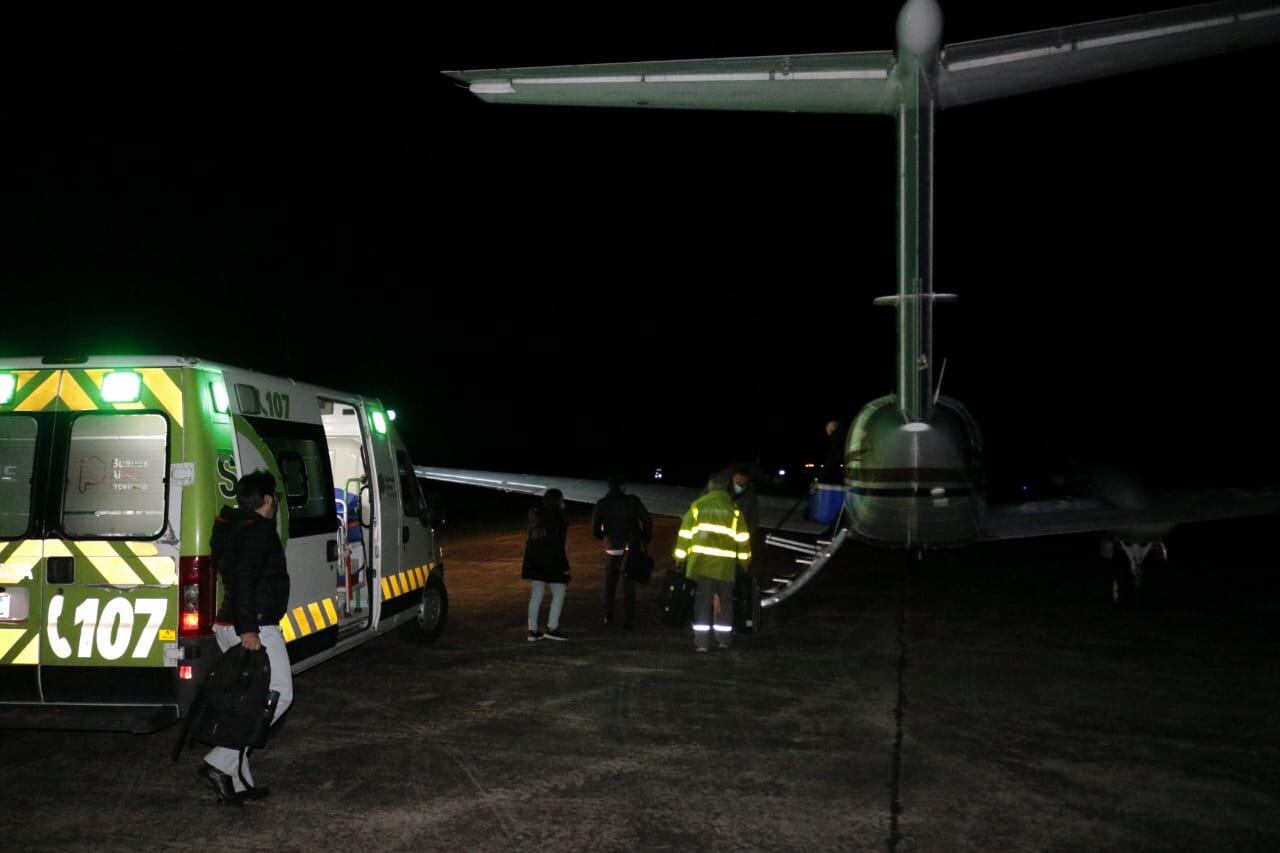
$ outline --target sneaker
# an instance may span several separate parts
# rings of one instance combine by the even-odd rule
[[[530,630],[528,632],[527,641],[532,642],[537,641],[543,638],[544,634],[540,631]]]
[[[560,641],[566,641],[569,639],[557,629],[549,629],[544,636],[549,639]]]

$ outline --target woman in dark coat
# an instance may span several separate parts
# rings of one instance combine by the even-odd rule
[[[570,579],[570,569],[565,549],[567,526],[564,514],[564,499],[561,491],[553,488],[546,491],[541,503],[529,509],[528,535],[521,577],[533,582],[528,609],[528,641],[532,642],[543,638],[558,640],[568,639],[557,630],[567,585]],[[552,598],[545,634],[538,629],[538,618],[544,590],[547,585],[551,586]]]

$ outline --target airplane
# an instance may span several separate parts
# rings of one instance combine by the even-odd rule
[[[1006,505],[989,504],[982,488],[983,442],[977,423],[962,403],[941,393],[942,368],[935,378],[933,306],[958,298],[933,289],[934,128],[939,110],[1280,42],[1280,4],[1272,0],[1232,0],[952,44],[942,45],[942,12],[936,0],[906,0],[897,17],[895,49],[884,51],[493,69],[444,72],[486,103],[505,104],[802,112],[891,116],[897,128],[897,292],[874,301],[897,312],[894,391],[863,406],[846,435],[844,511],[834,536],[812,543],[771,534],[768,542],[800,553],[807,568],[768,594],[762,605],[772,607],[799,591],[849,539],[916,551],[1006,539],[1078,533],[1105,534],[1104,552],[1117,543],[1128,559],[1132,583],[1113,585],[1114,598],[1137,591],[1148,554],[1165,553],[1164,538],[1175,524],[1280,513],[1280,491],[1224,489],[1144,494],[1133,481],[1112,470],[1097,475],[1093,496]],[[605,493],[603,482],[420,466],[419,477],[531,494],[558,486],[569,500],[593,502]],[[681,515],[697,492],[646,484],[632,488],[654,512]],[[786,499],[765,499],[762,523],[768,529],[813,532]]]

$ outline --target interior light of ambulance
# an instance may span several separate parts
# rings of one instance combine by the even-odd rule
[[[102,383],[102,397],[105,402],[114,403],[136,402],[140,398],[141,384],[141,375],[132,371],[117,371],[105,374]]]
[[[0,374],[0,405],[4,405],[11,402],[16,388],[16,377],[11,374]]]
[[[210,385],[214,408],[217,413],[226,414],[229,410],[229,397],[224,383],[220,380],[214,380]]]

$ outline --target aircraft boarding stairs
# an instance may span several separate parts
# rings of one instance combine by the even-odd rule
[[[777,605],[796,593],[818,574],[848,540],[850,528],[841,526],[834,537],[828,540],[820,538],[813,542],[785,537],[771,532],[765,536],[765,544],[799,554],[794,560],[798,568],[790,574],[784,574],[771,578],[773,583],[762,588],[761,608],[769,608]]]

